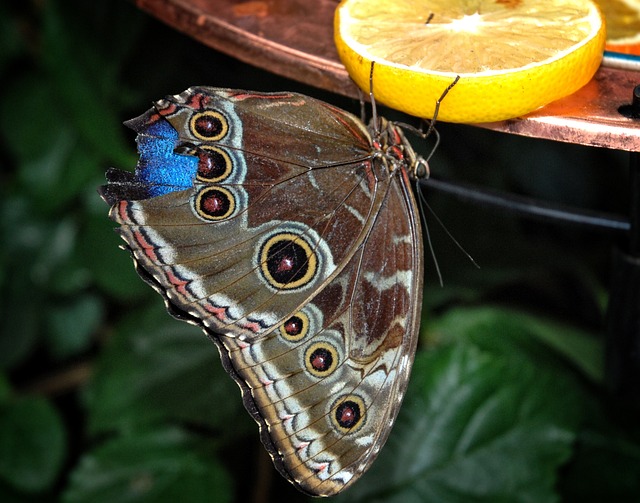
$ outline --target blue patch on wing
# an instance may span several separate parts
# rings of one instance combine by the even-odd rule
[[[196,176],[198,165],[198,158],[194,156],[184,155],[174,153],[178,138],[178,133],[168,122],[161,120],[152,124],[139,134],[137,138],[138,150],[140,157],[136,173],[137,179],[148,187],[149,196],[153,197],[187,189],[192,187]]]

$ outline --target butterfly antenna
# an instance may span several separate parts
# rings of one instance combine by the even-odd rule
[[[437,129],[433,128],[431,128],[435,137],[435,141],[434,145],[425,160],[427,164],[435,153],[440,143],[440,134]]]
[[[418,184],[418,180],[416,180],[416,187],[421,204],[419,205],[420,209],[421,217],[424,223],[425,230],[427,241],[431,256],[432,256],[441,288],[443,285],[443,280],[441,271],[436,257],[435,252],[431,238],[424,208],[426,207],[436,220],[446,234],[458,248],[471,262],[476,268],[480,269],[480,267],[470,254],[464,248],[456,238],[451,233],[430,206]],[[457,83],[460,79],[460,75],[457,75],[453,82],[450,83],[436,102],[433,118],[429,122],[429,126],[426,132],[423,132],[423,137],[427,138],[430,134],[434,134],[436,141],[427,158],[425,164],[428,168],[428,162],[432,157],[440,144],[440,134],[435,128],[436,123],[441,103],[450,91]],[[425,24],[429,24],[434,14],[430,15]]]
[[[376,102],[374,97],[373,88],[373,76],[375,63],[373,60],[371,63],[369,79],[369,93],[372,109],[372,121],[373,121],[375,137],[378,137],[380,133],[378,127],[379,129],[377,110]]]
[[[422,204],[427,208],[436,221],[455,245],[468,259],[478,270],[480,266],[453,235],[430,206],[421,190],[418,190],[419,197],[421,203],[420,208],[422,216],[425,220],[425,228],[426,226],[426,218]],[[429,246],[432,251],[432,255],[435,261],[435,256],[433,256],[433,250],[430,240],[429,242]],[[438,269],[436,261],[436,269]],[[440,276],[439,270],[438,272],[439,278]]]
[[[422,221],[424,225],[426,239],[431,257],[432,257],[439,283],[440,287],[444,287],[443,279],[431,237],[424,208],[427,207],[432,214],[433,212],[427,202],[425,197],[420,189],[417,179],[415,183],[417,193],[420,200],[419,208]]]
[[[425,133],[425,137],[427,137],[435,130],[435,126],[439,112],[440,106],[442,102],[451,89],[455,86],[460,79],[460,75],[457,75],[453,82],[450,83],[438,99],[435,104],[435,108],[433,116],[429,124],[429,127]]]

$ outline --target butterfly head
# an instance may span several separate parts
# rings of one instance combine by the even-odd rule
[[[372,143],[376,152],[384,161],[390,173],[404,173],[412,179],[428,178],[430,172],[428,163],[426,159],[416,153],[403,131],[403,126],[380,117],[377,122],[377,124],[373,124],[373,119],[369,126],[369,131],[372,136]]]

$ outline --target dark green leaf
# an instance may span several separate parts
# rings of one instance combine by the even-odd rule
[[[42,215],[50,216],[51,212],[71,202],[89,185],[94,192],[104,179],[104,171],[110,157],[84,141],[78,130],[60,108],[60,101],[51,86],[41,86],[38,81],[45,77],[35,73],[26,76],[8,89],[0,101],[4,112],[0,119],[2,130],[8,141],[8,145],[18,161],[18,179],[23,190],[32,196],[35,209]],[[132,145],[118,153],[118,160],[123,162],[123,166],[134,166],[134,146]],[[118,134],[122,134],[123,126],[118,122],[112,125]],[[100,124],[102,135],[107,135],[107,124]],[[25,94],[31,97],[26,102],[22,98]]]
[[[103,313],[103,303],[98,297],[88,294],[77,298],[63,305],[50,306],[48,312],[48,337],[48,342],[50,350],[56,359],[63,359],[75,354],[87,348],[102,319]]]
[[[452,309],[439,319],[433,320],[429,328],[431,339],[443,342],[455,340],[471,341],[483,349],[512,358],[536,359],[537,363],[543,365],[555,365],[559,370],[565,366],[558,358],[564,359],[579,369],[589,378],[600,383],[603,377],[603,343],[593,335],[579,329],[517,311],[500,308],[487,307],[475,309]],[[552,360],[554,353],[556,359]]]
[[[10,16],[6,4],[0,4],[0,74],[2,74],[5,66],[10,60],[20,54],[21,50],[23,49],[19,31],[19,27],[16,17]]]
[[[0,369],[12,368],[22,360],[36,344],[42,319],[42,306],[44,297],[42,292],[34,286],[29,277],[25,277],[21,272],[29,270],[32,265],[28,263],[20,262],[14,265],[24,269],[13,268],[6,272],[8,276],[0,292],[0,318],[4,321],[0,326]]]
[[[58,499],[53,496],[49,496],[49,494],[44,495],[41,493],[31,494],[20,491],[0,479],[0,500],[3,503],[57,503]]]
[[[223,370],[215,346],[196,328],[173,319],[164,311],[159,303],[152,310],[134,313],[122,324],[101,357],[87,395],[90,412],[90,428],[95,432],[114,430],[127,431],[135,426],[161,420],[176,420],[217,428],[228,434],[239,434],[253,427],[243,408],[237,387]],[[229,428],[229,421],[233,421],[234,428]]]
[[[130,254],[119,248],[123,242],[114,231],[115,225],[107,217],[107,208],[104,204],[105,211],[104,215],[89,218],[83,233],[83,238],[78,244],[77,250],[80,262],[90,273],[100,288],[122,302],[141,298],[148,294],[152,291],[139,277],[135,272]]]
[[[60,159],[69,148],[75,134],[60,111],[58,102],[50,86],[43,86],[42,82],[47,77],[35,70],[13,80],[0,98],[0,104],[3,112],[0,116],[0,123],[3,135],[7,141],[7,145],[16,157],[19,163],[39,163],[49,172],[61,169],[59,164]],[[46,177],[52,175],[45,173],[41,174],[39,169],[32,169],[27,172],[22,171],[23,182],[39,184],[45,183]],[[53,166],[47,166],[46,159],[53,159],[57,164]],[[24,96],[30,96],[25,101]]]
[[[36,270],[38,284],[43,286],[50,284],[58,268],[63,264],[69,261],[77,244],[78,236],[78,226],[73,218],[65,216],[54,222],[42,222],[46,229],[45,240],[38,252],[34,266]]]
[[[420,355],[416,361],[409,392],[391,436],[379,459],[368,473],[344,496],[343,501],[390,502],[412,502],[435,501],[439,503],[460,502],[540,502],[557,500],[554,489],[559,468],[570,456],[576,428],[582,414],[579,389],[571,380],[564,380],[524,362],[514,364],[503,358],[467,345],[457,345]]]
[[[6,244],[4,261],[12,267],[10,271],[21,277],[23,282],[29,282],[32,288],[46,288],[50,283],[58,268],[69,261],[75,252],[78,230],[77,225],[73,217],[66,215],[53,221],[33,214],[30,198],[17,196],[8,198],[0,207],[2,214],[0,218],[0,225],[1,237]]]
[[[98,72],[91,74],[87,73],[80,59],[74,56],[78,49],[74,46],[73,31],[66,26],[63,18],[60,14],[60,7],[54,2],[48,2],[43,9],[43,46],[46,50],[43,54],[43,62],[52,78],[56,93],[64,105],[64,112],[84,140],[107,159],[124,164],[129,160],[130,150],[125,141],[120,119],[112,103],[108,102],[103,94]],[[86,55],[95,49],[90,43],[81,48],[81,53]],[[95,60],[97,56],[94,52],[87,60]],[[65,64],[61,65],[62,60]]]
[[[185,501],[191,503],[230,502],[232,498],[230,480],[222,464],[216,460],[211,452],[198,454],[196,439],[176,430],[167,430],[136,436],[126,436],[112,440],[83,457],[71,477],[71,482],[63,497],[64,503],[103,503],[151,502],[156,503]]]
[[[15,488],[27,492],[39,492],[52,486],[61,468],[66,448],[66,437],[62,423],[57,413],[46,400],[39,398],[24,398],[0,405],[0,477]]]
[[[564,470],[560,485],[564,501],[578,501],[582,503],[619,502],[636,502],[640,493],[640,430],[637,426],[639,414],[636,400],[625,401],[612,399],[611,395],[601,394],[590,398],[585,424],[580,432],[576,442],[575,454]]]
[[[10,384],[6,376],[2,373],[0,373],[0,405],[6,404],[9,400],[11,396],[11,392],[12,392]]]

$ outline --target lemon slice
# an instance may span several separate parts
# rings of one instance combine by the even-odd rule
[[[459,74],[461,78],[441,103],[438,120],[454,122],[488,122],[517,117],[574,92],[589,81],[599,66],[604,49],[605,33],[603,17],[594,3],[587,0],[344,0],[337,8],[335,18],[335,40],[339,56],[353,79],[363,90],[368,91],[371,62],[376,62],[373,79],[374,95],[379,102],[417,117],[432,118],[437,100]]]
[[[626,53],[640,55],[640,0],[596,0],[605,17],[607,26],[607,43],[606,48],[613,51]]]

